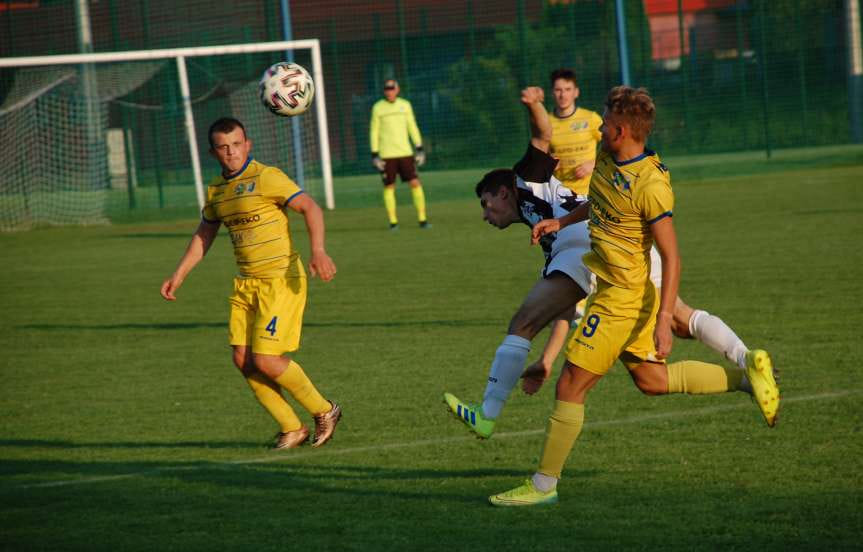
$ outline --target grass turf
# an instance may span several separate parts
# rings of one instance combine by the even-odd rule
[[[486,506],[485,496],[517,485],[536,465],[553,396],[551,384],[531,399],[515,392],[492,440],[478,443],[444,409],[440,395],[446,389],[471,400],[480,398],[489,363],[512,315],[543,261],[522,226],[501,232],[483,224],[470,187],[475,172],[448,174],[439,189],[429,184],[431,231],[416,229],[407,194],[400,195],[402,230],[389,233],[380,206],[341,209],[328,214],[328,248],[340,271],[333,283],[312,282],[301,351],[296,357],[324,393],[343,404],[345,415],[333,441],[323,448],[270,453],[263,446],[274,428],[230,363],[225,324],[233,265],[227,238],[222,235],[170,305],[158,297],[158,284],[172,271],[196,221],[128,223],[106,227],[45,229],[0,236],[3,376],[0,388],[0,549],[128,550],[271,549],[316,547],[350,549],[547,549],[574,546],[596,549],[860,549],[863,486],[859,367],[862,359],[863,195],[858,185],[863,167],[838,162],[835,167],[799,162],[786,172],[774,168],[751,175],[705,178],[694,162],[676,182],[676,223],[683,260],[682,298],[725,319],[751,347],[767,347],[782,373],[784,403],[777,429],[766,429],[755,406],[744,395],[647,397],[639,394],[619,364],[589,395],[585,428],[560,483],[561,504],[541,509],[500,510]],[[717,355],[698,343],[676,341],[673,357],[717,360]],[[301,221],[292,224],[302,251],[308,249]]]

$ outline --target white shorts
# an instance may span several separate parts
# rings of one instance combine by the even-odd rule
[[[542,275],[544,277],[555,271],[562,272],[568,276],[581,287],[585,294],[589,294],[591,290],[592,278],[593,274],[585,266],[583,262],[583,256],[589,251],[589,247],[569,247],[557,252],[544,269]]]

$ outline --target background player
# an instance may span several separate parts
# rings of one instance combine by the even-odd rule
[[[608,93],[602,128],[602,151],[589,190],[591,251],[583,261],[597,277],[597,289],[590,297],[585,315],[568,343],[566,363],[558,381],[555,406],[549,422],[538,471],[521,486],[488,498],[494,506],[522,506],[557,502],[556,486],[566,459],[582,429],[586,395],[620,357],[638,388],[650,395],[673,393],[720,393],[738,389],[744,371],[696,361],[685,361],[665,365],[672,343],[672,311],[677,294],[680,266],[675,232],[672,222],[673,197],[668,172],[654,153],[644,148],[655,119],[655,105],[646,90],[617,86]],[[774,380],[770,358],[764,350],[747,353],[747,374],[767,424],[773,426],[779,403],[779,391]],[[661,297],[649,279],[649,249],[655,240],[663,265]],[[584,215],[584,208],[559,220],[543,221],[534,229],[537,235],[558,231]]]
[[[230,118],[221,118],[209,128],[210,152],[221,165],[222,173],[209,184],[201,221],[175,271],[161,286],[161,295],[168,301],[176,300],[175,294],[189,273],[204,257],[223,223],[228,229],[239,271],[230,300],[231,308],[229,334],[234,363],[241,372],[260,403],[280,426],[273,449],[297,447],[308,439],[309,431],[282,396],[280,388],[285,388],[315,419],[314,447],[321,446],[331,438],[341,414],[341,408],[321,395],[297,363],[282,354],[298,349],[307,290],[307,277],[298,254],[294,248],[285,206],[304,217],[311,245],[310,272],[324,281],[331,281],[337,269],[324,248],[324,219],[319,205],[278,168],[264,165],[252,159],[250,152],[252,145],[241,122]]]
[[[587,196],[590,178],[595,165],[597,145],[601,139],[599,130],[602,120],[597,113],[576,105],[581,91],[577,84],[575,72],[570,69],[561,68],[551,72],[550,79],[556,106],[549,115],[552,132],[549,152],[560,161],[554,175],[561,183],[579,196]]]
[[[422,139],[410,102],[398,96],[400,89],[396,79],[387,79],[383,88],[384,98],[376,102],[372,108],[370,126],[370,143],[373,166],[381,173],[384,185],[383,198],[391,229],[398,229],[398,220],[396,210],[395,183],[397,173],[403,182],[408,181],[420,228],[430,227],[426,215],[425,198],[422,186],[417,174],[416,167],[425,164],[425,153],[422,146]]]

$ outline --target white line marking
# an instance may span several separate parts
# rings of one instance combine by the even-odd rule
[[[330,456],[340,456],[357,453],[438,445],[477,440],[473,435],[396,443],[337,449],[325,449],[321,451],[299,451],[293,454],[275,453],[263,457],[214,462],[208,465],[209,468],[252,465],[300,460],[313,457]],[[584,423],[586,427],[599,427],[635,424],[659,420],[704,415],[747,407],[753,408],[750,402],[744,404],[724,405],[691,410],[654,414],[629,418]],[[189,470],[200,470],[201,466],[189,466],[177,465],[118,475],[90,477],[66,480],[20,485],[19,489],[46,488],[119,480],[166,472]],[[830,392],[806,396],[783,398],[782,404],[842,398],[860,393],[859,389],[839,392]],[[498,433],[494,435],[495,440],[536,435],[544,433],[545,429],[526,430]]]

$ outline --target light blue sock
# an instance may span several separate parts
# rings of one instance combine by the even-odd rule
[[[507,335],[497,350],[489,374],[487,386],[483,397],[482,412],[483,416],[488,419],[495,419],[499,416],[502,409],[511,392],[516,385],[524,369],[528,354],[530,350],[530,340],[514,335]]]

